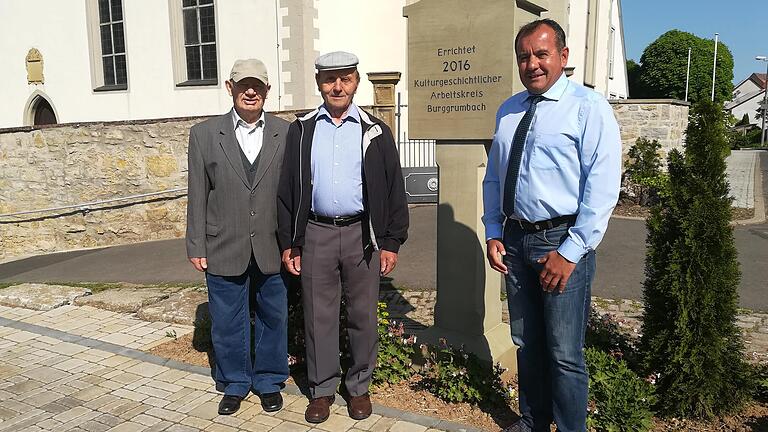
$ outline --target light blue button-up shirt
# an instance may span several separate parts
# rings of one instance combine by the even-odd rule
[[[618,199],[621,174],[621,143],[619,129],[611,107],[603,96],[585,87],[572,82],[563,75],[544,95],[544,99],[539,102],[526,139],[516,188],[515,213],[512,218],[535,222],[567,215],[577,215],[575,225],[569,229],[569,235],[557,250],[562,256],[572,262],[578,262],[584,254],[598,245],[603,237],[612,211]],[[517,126],[530,104],[528,91],[524,91],[507,99],[497,111],[496,128],[483,184],[485,239],[502,238],[505,216],[502,211],[503,192],[511,146]]]
[[[320,107],[317,114],[311,154],[311,164],[313,188],[312,199],[312,211],[319,216],[338,217],[355,215],[363,211],[362,173],[362,129],[359,111],[355,104],[351,104],[341,123],[336,126],[324,105]]]

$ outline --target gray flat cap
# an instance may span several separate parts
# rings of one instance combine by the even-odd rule
[[[321,55],[315,60],[315,66],[318,71],[335,70],[353,68],[357,66],[359,62],[358,57],[354,54],[342,51],[337,51]]]

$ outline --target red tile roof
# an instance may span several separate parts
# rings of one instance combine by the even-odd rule
[[[757,85],[761,88],[766,88],[766,81],[768,81],[768,75],[764,73],[753,73],[750,77],[751,80]]]

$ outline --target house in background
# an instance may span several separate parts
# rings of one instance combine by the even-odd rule
[[[764,73],[753,73],[734,88],[732,95],[732,100],[725,104],[725,109],[728,111],[739,121],[743,118],[746,113],[749,119],[749,124],[759,127],[761,120],[757,118],[757,111],[764,99],[765,95],[766,84],[768,80],[768,76]]]
[[[403,74],[394,91],[401,94],[402,106],[400,141],[407,141],[407,33],[402,8],[416,0],[226,0],[29,0],[0,2],[0,95],[0,128],[59,123],[148,119],[222,114],[232,106],[223,84],[235,59],[251,57],[263,59],[269,71],[271,87],[265,109],[272,111],[312,109],[322,101],[313,79],[315,57],[324,51],[347,50],[359,55],[362,82],[355,100],[359,105],[373,105],[374,89],[366,73],[394,71]],[[537,11],[540,17],[551,17],[564,25],[570,46],[569,79],[582,83],[611,98],[624,98],[628,96],[620,0],[510,0],[510,7]],[[513,38],[518,29],[510,28],[509,34],[499,36]]]

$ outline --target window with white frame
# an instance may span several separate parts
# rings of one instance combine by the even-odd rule
[[[169,8],[171,23],[171,29],[174,77],[177,86],[195,86],[218,85],[218,61],[216,27],[216,13],[214,0],[169,0]]]
[[[184,32],[187,76],[188,80],[217,80],[216,42],[213,0],[183,0]]]
[[[93,89],[97,91],[127,90],[128,77],[123,8],[123,0],[86,0],[88,20],[91,67]]]

